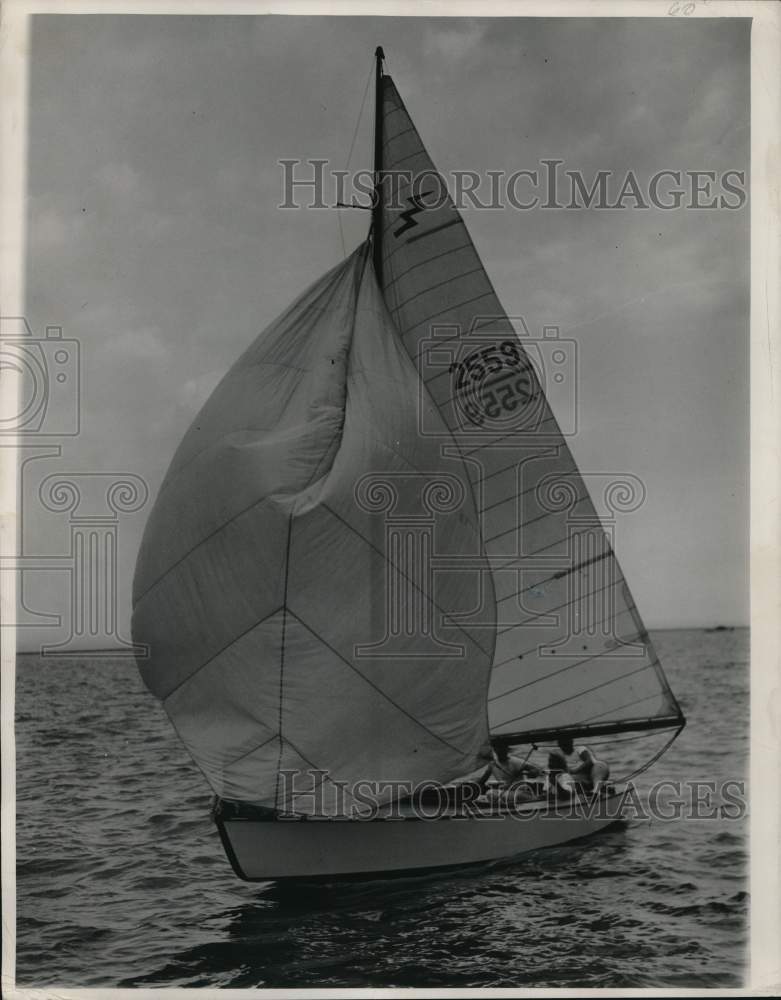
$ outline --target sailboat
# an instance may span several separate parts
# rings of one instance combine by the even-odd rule
[[[215,389],[179,445],[156,498],[139,552],[133,588],[133,639],[149,649],[138,668],[215,794],[213,814],[229,861],[242,879],[376,877],[489,862],[584,837],[616,821],[621,786],[608,783],[587,811],[563,810],[548,788],[518,802],[489,801],[462,778],[483,768],[493,746],[535,749],[558,741],[627,733],[676,735],[685,723],[551,403],[566,372],[566,353],[554,336],[534,343],[507,318],[454,202],[441,187],[434,198],[423,180],[439,177],[378,50],[375,54],[375,191],[368,239],[310,287],[250,345]]]

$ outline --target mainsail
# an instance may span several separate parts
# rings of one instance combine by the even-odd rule
[[[439,448],[446,430],[432,405],[436,437],[418,435],[419,380],[384,307],[366,244],[305,292],[236,362],[199,413],[174,456],[146,528],[134,580],[133,636],[149,646],[149,658],[139,664],[145,683],[161,701],[185,744],[218,796],[285,810],[323,812],[311,790],[321,784],[338,791],[345,809],[358,782],[371,781],[377,800],[393,798],[394,782],[446,781],[474,768],[487,745],[486,697],[494,649],[492,591],[470,623],[451,624],[446,642],[436,636],[437,623],[461,618],[475,603],[475,583],[462,573],[438,573],[436,589],[413,552],[392,550],[409,545],[410,534],[388,532],[376,512],[385,509],[392,527],[430,512],[420,534],[445,559],[464,559],[487,570],[463,460]],[[395,587],[397,600],[388,608],[385,596]]]
[[[440,440],[444,454],[457,448],[469,470],[497,599],[496,644],[489,700],[490,730],[494,737],[523,740],[551,738],[566,733],[605,733],[681,725],[682,717],[599,517],[544,391],[565,394],[575,373],[567,370],[567,350],[552,337],[517,336],[495,293],[461,217],[448,194],[389,75],[379,75],[376,143],[379,199],[374,213],[375,253],[383,291],[393,321],[426,389],[420,413],[421,432],[437,438],[427,403],[430,395],[447,430]],[[636,483],[630,478],[605,484],[616,508],[631,506]]]

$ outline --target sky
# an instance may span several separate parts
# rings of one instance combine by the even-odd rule
[[[320,158],[344,170],[354,133],[353,169],[371,167],[372,91],[358,120],[376,44],[440,172],[535,169],[550,157],[592,179],[598,170],[635,174],[642,186],[658,170],[749,171],[749,24],[748,20],[512,19],[98,16],[46,16],[34,18],[30,75],[26,318],[37,337],[54,324],[79,343],[81,356],[80,433],[62,441],[62,457],[29,461],[24,476],[25,551],[46,556],[66,553],[70,537],[67,516],[41,510],[40,481],[54,472],[131,473],[144,479],[153,498],[177,444],[218,379],[256,335],[311,282],[335,264],[347,252],[364,239],[368,217],[363,211],[282,210],[282,159]],[[616,552],[649,628],[748,622],[749,209],[742,209],[465,210],[466,223],[509,316],[522,317],[533,334],[552,324],[578,345],[578,433],[569,443],[583,471],[634,474],[646,485],[647,501],[617,524]],[[22,630],[22,649],[68,637],[68,575],[31,569],[24,577],[27,608],[64,615],[62,628]],[[149,503],[118,520],[119,630],[129,635],[130,581]]]

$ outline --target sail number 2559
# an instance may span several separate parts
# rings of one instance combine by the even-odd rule
[[[517,345],[508,339],[498,344],[491,344],[474,351],[459,362],[454,364],[451,369],[457,372],[455,386],[457,391],[469,387],[469,380],[482,381],[488,376],[502,372],[503,368],[517,370],[522,358]]]
[[[471,423],[483,425],[486,419],[494,420],[501,417],[502,412],[508,415],[536,397],[531,363],[523,357],[518,345],[511,340],[505,340],[499,343],[482,346],[451,366],[454,377],[455,395],[461,409]]]

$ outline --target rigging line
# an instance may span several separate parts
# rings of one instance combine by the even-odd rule
[[[596,740],[586,737],[590,746],[603,747],[612,747],[616,745],[631,742],[635,742],[652,738],[657,737],[662,734],[666,734],[675,729],[677,730],[678,726],[672,726],[668,729],[651,730],[626,737],[621,737],[610,739]]]
[[[278,808],[282,758],[283,754],[285,739],[283,735],[284,681],[285,654],[286,648],[288,609],[289,560],[292,536],[293,515],[292,510],[288,517],[285,563],[285,571],[283,589],[283,601],[280,646],[278,700],[277,736],[279,740],[279,748],[277,760],[274,799],[275,808]]]
[[[647,762],[628,774],[616,780],[620,782],[627,782],[643,773],[651,767],[669,748],[684,728],[684,724],[681,724],[675,731],[667,742],[663,745],[659,751],[650,758]]]
[[[356,122],[344,170],[348,172],[351,159],[353,154],[357,136],[363,116],[366,100],[374,69],[374,60],[372,60],[366,82],[361,102],[360,108]],[[337,216],[341,241],[343,257],[347,256],[345,240],[341,212],[337,211]]]

